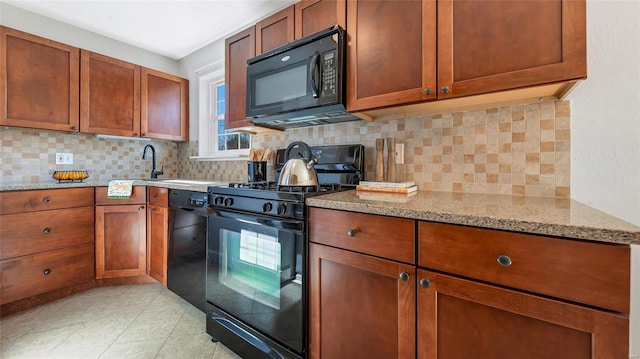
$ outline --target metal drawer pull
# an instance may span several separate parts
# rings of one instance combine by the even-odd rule
[[[410,277],[409,273],[405,272],[401,272],[399,277],[402,281],[406,282],[408,281]]]
[[[354,229],[350,229],[349,231],[348,229],[347,235],[351,237],[355,237],[356,233],[356,230]]]
[[[51,270],[47,268],[47,270],[46,268],[43,272],[44,275],[49,275],[51,272]]]
[[[43,200],[44,203],[46,203],[50,202],[50,198],[48,197],[44,197]]]
[[[141,206],[137,209],[140,211],[141,211],[146,207],[142,206]]]
[[[505,267],[509,267],[512,263],[512,261],[510,257],[506,255],[500,255],[497,257],[497,261],[500,266]]]
[[[427,278],[422,278],[419,282],[420,286],[424,288],[430,288],[431,284],[430,280]]]
[[[51,229],[47,227],[48,228],[44,228],[43,231],[44,234],[49,234],[51,231]]]

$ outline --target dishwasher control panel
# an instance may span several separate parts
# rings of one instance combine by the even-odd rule
[[[208,207],[207,193],[203,192],[192,191],[184,190],[176,190],[172,189],[170,192],[169,201],[169,206],[175,208],[191,208],[195,209]]]

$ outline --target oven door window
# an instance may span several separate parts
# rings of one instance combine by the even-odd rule
[[[291,279],[292,265],[287,259],[282,257],[282,245],[275,236],[249,230],[241,229],[239,233],[231,230],[221,229],[221,245],[219,270],[220,276],[220,283],[230,289],[245,296],[275,309],[280,309],[280,293],[281,283]]]
[[[260,218],[232,213],[221,213],[209,216],[209,234],[207,252],[207,286],[206,291],[207,301],[242,321],[300,352],[302,343],[302,277],[303,239],[302,222],[283,222],[279,220]]]

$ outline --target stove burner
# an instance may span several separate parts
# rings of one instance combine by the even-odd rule
[[[305,193],[322,192],[341,190],[341,185],[336,183],[322,184],[318,186],[280,186],[275,182],[270,182],[264,181],[262,182],[249,182],[239,183],[237,182],[229,183],[229,188],[250,189],[263,190],[279,192]]]
[[[229,187],[232,188],[253,189],[268,190],[276,190],[277,188],[276,182],[270,181],[262,181],[260,182],[246,182],[242,183],[236,182],[229,183]]]

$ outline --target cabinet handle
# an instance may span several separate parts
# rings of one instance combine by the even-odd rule
[[[420,286],[424,288],[430,288],[431,284],[430,280],[427,278],[422,278],[419,282]]]
[[[78,130],[78,127],[77,126],[73,126],[72,125],[71,130],[76,131]]]
[[[443,93],[447,93],[449,92],[449,88],[448,86],[444,86],[441,88],[441,92]]]
[[[158,193],[154,193],[152,197],[155,199],[158,198]]]
[[[51,272],[51,270],[47,268],[47,270],[46,268],[43,272],[44,275],[49,275]]]
[[[424,94],[426,95],[430,95],[432,93],[432,89],[429,87],[424,89]]]
[[[349,229],[347,233],[347,235],[351,237],[355,237],[356,233],[357,233],[355,229]]]
[[[142,133],[141,137],[146,137],[147,135],[147,133]]]
[[[139,137],[139,133],[137,132],[136,131],[133,135],[133,136],[138,137]]]
[[[146,207],[142,206],[141,206],[137,209],[140,211],[141,211]]]
[[[506,255],[500,255],[497,257],[497,261],[500,266],[505,267],[509,267],[512,263],[512,261],[510,257]]]
[[[46,203],[50,202],[50,198],[48,197],[44,197],[43,200],[44,203]]]
[[[157,207],[153,207],[151,210],[152,212],[156,212],[157,211]]]
[[[408,281],[410,277],[409,273],[403,271],[403,272],[400,273],[399,277],[402,281],[406,282]]]
[[[48,228],[44,228],[43,231],[44,234],[49,234],[51,231],[51,229],[47,227]]]

